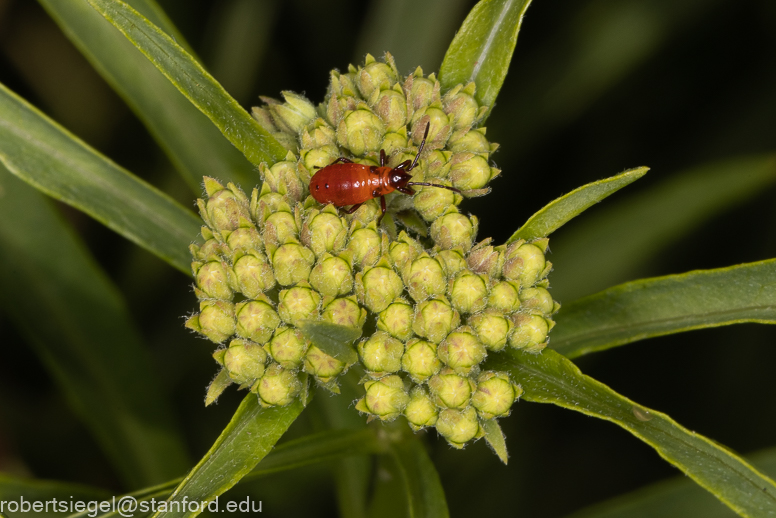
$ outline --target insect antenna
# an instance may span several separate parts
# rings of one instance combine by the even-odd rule
[[[409,182],[405,185],[412,186],[410,185],[432,186],[440,188],[443,188],[462,194],[460,190],[453,187],[443,185],[424,182]]]

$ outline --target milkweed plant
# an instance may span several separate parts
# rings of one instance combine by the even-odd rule
[[[766,451],[751,461],[658,411],[631,400],[583,372],[572,360],[647,338],[739,323],[776,322],[776,263],[773,259],[626,282],[580,298],[560,301],[564,282],[594,285],[596,277],[617,279],[625,265],[677,231],[659,216],[674,209],[680,226],[766,187],[776,171],[774,155],[745,157],[687,174],[640,201],[613,206],[609,214],[558,239],[559,259],[553,267],[554,232],[580,214],[646,175],[647,167],[632,167],[559,195],[550,171],[511,171],[497,165],[500,155],[519,145],[521,112],[512,112],[513,121],[488,128],[500,109],[518,105],[500,92],[510,66],[530,0],[480,0],[464,17],[437,71],[394,57],[391,48],[376,48],[352,64],[330,63],[325,92],[270,91],[245,108],[209,73],[164,12],[152,1],[40,0],[50,16],[144,123],[194,194],[188,207],[134,175],[67,131],[3,85],[0,91],[2,183],[2,286],[8,319],[23,335],[136,502],[156,505],[141,515],[196,516],[210,503],[246,492],[272,509],[274,499],[315,492],[304,477],[282,478],[281,472],[322,464],[332,472],[340,514],[354,517],[390,512],[415,516],[448,516],[445,488],[453,474],[490,460],[489,476],[521,469],[531,434],[532,403],[546,403],[619,425],[720,501],[680,480],[588,510],[586,516],[628,516],[639,511],[667,517],[680,508],[731,510],[742,516],[776,516],[775,454]],[[159,371],[114,284],[37,190],[88,215],[188,276],[191,288],[179,294],[189,305],[184,322],[167,340],[195,343],[175,352],[177,362],[195,365],[200,391],[187,390],[178,400],[204,402],[204,429],[222,430],[198,463],[191,462],[168,392],[176,376]],[[310,181],[336,161],[355,182],[377,176],[378,166],[411,170],[413,190],[378,193],[359,206],[320,203]],[[0,476],[0,500],[108,500],[111,488],[38,480],[10,472]],[[494,498],[467,477],[467,500]],[[502,189],[508,205],[476,215]],[[160,280],[148,306],[159,307],[168,296]],[[429,452],[446,448],[441,477]],[[520,475],[546,485],[554,483],[545,471]],[[234,1],[233,23],[254,8]],[[513,230],[507,238],[486,235],[495,224]],[[524,207],[538,210],[521,224],[512,216]],[[718,247],[737,247],[734,235],[718,236]],[[346,200],[356,184],[333,185]],[[554,469],[573,470],[560,456]],[[652,231],[632,230],[638,220]],[[563,238],[573,244],[564,255]]]

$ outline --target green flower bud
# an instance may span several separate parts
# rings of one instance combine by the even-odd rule
[[[486,186],[491,179],[501,172],[498,169],[490,167],[487,160],[481,156],[470,153],[462,153],[453,156],[450,177],[455,188],[462,190],[480,189]]]
[[[364,385],[366,390],[366,394],[363,400],[362,408],[365,408],[367,412],[385,421],[389,421],[398,417],[405,408],[410,398],[407,392],[402,379],[396,375],[390,375],[379,379],[366,381]]]
[[[467,256],[467,264],[472,271],[489,275],[491,277],[499,277],[504,261],[504,257],[502,253],[493,247],[488,245],[492,239],[488,238],[475,246]]]
[[[402,341],[405,341],[412,337],[413,333],[412,326],[414,318],[414,307],[403,299],[397,299],[392,303],[378,315],[377,328],[388,333],[392,336]]]
[[[377,62],[371,55],[367,55],[366,60],[366,64],[359,72],[356,79],[357,85],[363,97],[367,99],[372,95],[374,91],[391,87],[398,79],[396,73],[389,64]]]
[[[400,86],[398,91],[394,89],[384,90],[379,93],[374,109],[385,125],[386,131],[393,132],[397,131],[405,126],[407,115],[407,107],[406,100]]]
[[[426,124],[431,124],[426,142],[433,142],[439,140],[444,143],[450,135],[451,129],[448,116],[440,106],[433,104],[415,112],[412,117],[412,137],[415,144],[419,145],[422,140],[425,133]]]
[[[514,330],[509,339],[510,346],[520,349],[526,349],[537,352],[544,348],[551,325],[548,320],[538,315],[515,314],[512,318],[514,326]]]
[[[282,211],[271,214],[266,220],[264,224],[264,237],[265,243],[277,246],[288,243],[295,242],[298,234],[298,230],[294,213]]]
[[[514,402],[522,395],[523,391],[521,387],[512,383],[507,373],[501,372],[488,371],[481,373],[477,380],[477,389],[472,398],[471,402],[483,419],[490,419],[507,416]]]
[[[234,334],[235,328],[234,306],[229,302],[218,300],[205,300],[200,303],[200,314],[190,318],[186,323],[186,327],[203,334],[212,341],[217,343],[221,343]]]
[[[309,249],[299,244],[293,243],[288,243],[279,247],[273,254],[272,259],[275,275],[279,284],[284,285],[291,285],[303,281],[307,281],[311,270],[315,261],[315,254]]]
[[[208,227],[204,226],[201,229],[201,233],[206,242],[201,247],[195,244],[191,244],[189,248],[194,260],[202,262],[217,259],[223,252],[223,245],[219,240],[215,239],[213,234]]]
[[[397,240],[391,243],[389,249],[389,255],[394,266],[399,270],[403,269],[406,264],[416,259],[423,250],[422,246],[416,241],[410,237],[402,230],[398,236]]]
[[[268,105],[268,108],[275,124],[280,130],[286,133],[299,134],[302,130],[316,115],[315,106],[303,96],[289,91],[283,91],[282,94],[286,102],[282,104],[276,102]]]
[[[240,291],[245,297],[253,299],[258,298],[261,293],[270,289],[275,286],[275,280],[272,269],[265,258],[262,253],[256,250],[252,250],[244,255],[240,252],[237,253],[233,268],[235,289]]]
[[[366,310],[359,306],[355,296],[333,299],[325,305],[323,312],[321,316],[322,320],[336,324],[360,329],[364,324],[366,317]]]
[[[349,293],[352,289],[353,285],[353,276],[350,266],[346,260],[340,257],[332,256],[328,254],[324,254],[321,261],[314,267],[310,275],[310,283],[317,291],[326,296],[335,297]]]
[[[410,391],[410,398],[403,412],[413,430],[417,431],[425,427],[434,426],[437,421],[439,411],[431,398],[427,393],[424,388],[417,386]]]
[[[267,355],[263,348],[258,344],[245,340],[232,340],[224,356],[224,365],[231,379],[238,384],[251,384],[264,374]]]
[[[417,305],[415,315],[413,326],[413,330],[417,335],[426,337],[436,343],[440,342],[454,329],[460,324],[460,317],[458,313],[445,298],[440,297],[425,301]]]
[[[313,123],[302,131],[300,139],[303,149],[317,148],[323,146],[332,145],[336,145],[336,131],[324,120],[318,117]]]
[[[414,207],[425,220],[430,222],[441,216],[450,205],[458,205],[462,200],[462,196],[452,191],[443,188],[426,186],[421,188],[418,193],[412,198]],[[441,179],[436,179],[433,183],[440,185],[452,185],[449,181]]]
[[[196,262],[192,263],[197,287],[201,290],[206,297],[224,300],[231,300],[233,296],[233,292],[228,282],[227,267],[222,261],[211,261],[204,264]]]
[[[404,87],[405,92],[407,92],[408,101],[413,110],[418,110],[426,106],[439,99],[439,95],[440,87],[438,82],[433,78],[433,74],[426,78],[422,77],[422,71],[419,67],[415,73],[407,78]]]
[[[253,218],[261,224],[273,213],[277,212],[282,208],[287,211],[289,207],[286,199],[282,194],[270,192],[268,186],[262,184],[262,190],[260,196],[256,189],[254,189],[250,209]]]
[[[475,217],[468,218],[465,216],[450,208],[446,214],[436,219],[432,224],[430,229],[431,235],[435,243],[443,249],[449,249],[460,247],[466,252],[471,248],[476,232],[477,221]]]
[[[492,351],[498,351],[504,348],[513,326],[511,321],[499,312],[493,310],[489,310],[469,318],[468,324],[471,325],[479,339],[486,348]]]
[[[306,220],[302,230],[301,240],[306,245],[318,256],[326,252],[333,253],[338,251],[343,248],[347,239],[347,229],[333,206],[329,206],[322,211],[312,211],[310,217]]]
[[[398,274],[391,268],[387,265],[387,261],[382,261],[379,265],[356,275],[356,288],[359,299],[362,303],[372,311],[376,313],[383,311],[402,293],[404,286]]]
[[[444,268],[448,276],[452,277],[457,273],[467,267],[467,262],[464,255],[460,249],[453,249],[451,250],[443,250],[437,253],[435,256],[440,263]]]
[[[460,85],[454,88],[445,95],[443,99],[445,110],[454,122],[454,128],[463,128],[470,127],[481,118],[480,106],[474,97],[474,85],[471,83],[464,88]]]
[[[393,153],[407,148],[408,142],[406,131],[402,127],[402,131],[398,132],[390,132],[385,134],[381,147],[386,153],[386,155],[390,157]]]
[[[295,325],[299,322],[306,319],[317,320],[319,317],[319,308],[321,300],[320,295],[305,283],[301,283],[293,288],[282,290],[279,294],[278,312],[281,319],[288,324]]]
[[[433,150],[428,153],[425,159],[420,161],[425,163],[425,178],[430,180],[435,178],[444,179],[448,177],[451,165],[450,162],[452,155],[449,151],[443,150]]]
[[[379,151],[382,143],[382,139],[385,129],[380,119],[373,113],[367,109],[357,109],[346,114],[337,127],[337,138],[339,146],[349,149],[352,155],[357,156],[364,156],[367,152],[374,151]]]
[[[523,287],[529,287],[534,285],[540,278],[541,274],[545,268],[546,264],[545,256],[541,249],[533,244],[527,243],[518,244],[516,243],[509,246],[507,250],[503,270],[503,274],[505,278],[519,281]]]
[[[437,353],[440,360],[455,371],[462,374],[468,374],[486,358],[487,352],[484,346],[473,333],[472,329],[467,326],[463,326],[448,335],[445,339],[439,346]]]
[[[266,368],[264,374],[257,384],[256,390],[262,406],[285,406],[293,402],[302,390],[302,384],[295,372],[283,368],[277,364],[272,364]]]
[[[208,406],[216,401],[227,387],[233,383],[226,369],[222,369],[212,381],[208,387],[205,400],[205,406]]]
[[[275,329],[280,323],[280,319],[270,303],[266,300],[253,300],[236,304],[235,311],[237,320],[236,331],[237,335],[262,344],[267,342],[273,334]]]
[[[269,167],[262,163],[259,167],[263,182],[267,184],[271,190],[273,192],[288,196],[292,200],[297,201],[301,200],[304,190],[304,186],[300,180],[297,168],[297,162],[293,154],[289,153],[285,160],[276,163]]]
[[[472,395],[476,389],[476,385],[469,377],[455,373],[452,369],[444,369],[429,379],[428,384],[431,394],[437,405],[442,407],[463,409],[468,405]]]
[[[205,177],[204,181],[208,197],[207,201],[198,203],[202,215],[213,229],[218,231],[229,230],[235,230],[243,226],[251,226],[251,222],[247,198],[244,193],[230,183],[229,189],[225,189],[221,184],[209,177]]]
[[[424,252],[423,254],[405,267],[403,272],[404,280],[410,295],[415,301],[421,301],[431,297],[444,294],[447,286],[447,279],[444,270],[437,260]]]
[[[304,338],[301,332],[295,328],[283,327],[276,328],[276,330],[272,339],[269,344],[268,349],[272,359],[286,369],[295,369],[301,365],[309,347],[309,343]]]
[[[374,377],[378,377],[387,373],[393,373],[399,371],[402,366],[402,355],[404,352],[404,344],[383,331],[378,331],[366,340],[359,342],[358,347],[359,356],[366,370]]]
[[[361,266],[363,268],[374,265],[380,256],[381,252],[381,244],[382,240],[379,233],[376,228],[376,224],[370,224],[369,226],[355,230],[351,235],[346,249],[352,252],[354,264]]]
[[[497,146],[496,144],[491,144],[487,139],[485,135],[485,128],[479,128],[474,130],[468,131],[455,138],[451,137],[451,139],[448,143],[448,149],[454,153],[472,153],[484,155],[486,159],[488,154],[494,151]]]
[[[491,288],[487,304],[488,307],[505,313],[511,313],[520,309],[519,286],[511,281],[501,281]]]
[[[242,227],[230,233],[226,241],[228,246],[233,252],[238,251],[260,250],[263,244],[261,240],[261,237],[255,227]]]
[[[422,340],[415,338],[406,343],[406,349],[401,359],[401,366],[403,371],[407,372],[415,383],[423,383],[438,372],[442,368],[442,364],[437,355],[437,345],[431,342]]]
[[[446,409],[440,412],[436,425],[437,432],[445,438],[449,444],[456,448],[463,448],[466,442],[475,438],[480,432],[480,428],[476,412],[471,406],[463,410]]]
[[[547,290],[541,287],[534,288],[525,288],[520,291],[520,299],[525,310],[533,314],[541,314],[549,316],[553,313],[555,303]]]
[[[448,293],[452,304],[460,313],[475,313],[480,311],[485,307],[488,294],[487,276],[480,274],[476,274],[467,270],[462,270],[450,281]]]
[[[339,360],[327,354],[314,345],[311,345],[304,359],[304,370],[317,378],[321,383],[328,383],[343,372],[347,366],[346,363]]]
[[[309,171],[315,171],[318,169],[323,168],[333,163],[340,155],[339,150],[335,144],[331,144],[307,150],[303,150],[301,153],[301,157],[305,168]]]

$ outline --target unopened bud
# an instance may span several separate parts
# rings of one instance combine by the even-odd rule
[[[357,328],[361,328],[365,322],[367,311],[359,306],[355,296],[348,297],[333,299],[325,305],[321,318],[323,320],[339,325]]]
[[[310,344],[304,338],[300,331],[294,328],[286,327],[277,328],[268,348],[273,360],[286,369],[295,369],[301,364]]]
[[[416,334],[429,338],[432,342],[437,343],[441,342],[449,333],[459,325],[460,321],[460,317],[458,313],[445,298],[440,297],[425,301],[417,305],[413,325],[413,329]]]
[[[295,372],[283,368],[277,364],[272,364],[266,369],[264,374],[257,384],[256,391],[260,399],[260,403],[264,406],[285,406],[291,403],[300,393],[302,388],[302,384]]]
[[[544,348],[546,344],[547,338],[551,325],[549,321],[543,317],[538,315],[517,314],[512,317],[514,325],[514,330],[509,340],[510,346],[520,349],[530,350],[532,352],[537,352]]]
[[[343,372],[347,366],[345,362],[339,360],[325,353],[315,345],[311,345],[304,359],[304,370],[323,383],[328,383]]]
[[[401,369],[402,363],[402,355],[404,352],[404,344],[387,333],[378,331],[366,340],[359,342],[358,347],[359,356],[365,368],[374,378],[385,374],[397,372]]]
[[[201,333],[214,342],[221,343],[234,334],[235,328],[234,306],[229,302],[217,300],[205,300],[200,303],[200,313],[186,321],[186,327]]]
[[[476,387],[475,383],[467,376],[458,374],[451,369],[444,369],[429,379],[428,384],[432,395],[437,405],[448,408],[456,408],[461,409],[467,407]]]
[[[228,282],[227,267],[223,262],[214,260],[204,264],[196,263],[191,264],[195,270],[195,278],[197,286],[207,297],[216,299],[227,300],[231,300],[233,296],[233,292]]]
[[[235,383],[242,384],[251,384],[264,374],[267,355],[263,348],[258,344],[245,340],[232,340],[224,356],[224,365],[227,370],[230,377]]]
[[[396,89],[384,90],[378,94],[376,103],[374,107],[375,111],[382,120],[385,125],[386,131],[393,132],[400,130],[406,124],[407,110],[406,100],[403,93],[399,87],[398,92]]]
[[[466,252],[471,248],[476,232],[476,219],[472,215],[471,219],[450,208],[446,214],[436,219],[432,224],[430,229],[431,235],[437,245],[444,249],[449,249],[460,247]]]
[[[389,421],[398,417],[405,408],[410,398],[405,387],[402,379],[396,375],[390,375],[376,380],[370,380],[365,382],[366,395],[360,402],[361,409],[357,403],[356,408],[376,416],[382,420]]]
[[[324,210],[320,212],[314,211],[305,223],[302,232],[302,242],[313,250],[318,257],[327,252],[334,253],[343,248],[347,239],[347,230],[344,225],[342,220],[338,215],[335,208],[327,206]]]
[[[402,341],[405,341],[412,337],[413,333],[412,327],[414,315],[414,307],[403,299],[398,299],[393,302],[378,315],[377,328],[388,333],[392,336]]]
[[[281,246],[275,251],[272,257],[272,261],[276,278],[279,284],[284,285],[291,285],[303,281],[307,281],[311,270],[315,261],[315,254],[309,249],[299,244],[293,243],[289,243]]]
[[[553,313],[555,304],[549,292],[545,288],[537,287],[535,288],[523,288],[520,293],[520,299],[524,310],[525,310],[533,314],[540,314],[548,316]]]
[[[438,417],[438,409],[431,398],[423,387],[419,386],[415,386],[410,393],[410,398],[403,412],[413,430],[417,431],[425,427],[434,426]]]
[[[249,253],[242,255],[242,252],[238,252],[235,257],[237,257],[232,268],[236,282],[236,288],[246,297],[252,299],[256,298],[263,292],[270,289],[275,286],[275,280],[272,268],[268,263],[263,254],[257,250],[251,250]]]
[[[310,284],[322,294],[326,296],[335,297],[349,293],[352,289],[353,285],[353,276],[350,266],[347,261],[342,258],[325,254],[322,259],[312,270],[310,276]]]
[[[287,290],[282,290],[279,294],[278,312],[281,319],[288,324],[295,325],[301,321],[306,319],[317,320],[319,316],[319,307],[321,299],[320,295],[308,285],[302,283]]]
[[[384,125],[377,115],[366,109],[359,109],[346,114],[338,126],[337,131],[337,138],[339,146],[349,149],[352,155],[357,156],[362,156],[371,151],[378,151],[382,143],[382,138],[385,132]]]
[[[483,361],[487,355],[486,349],[473,333],[472,329],[467,326],[464,326],[449,334],[439,346],[438,351],[439,359],[456,372],[463,374],[469,374],[473,368]]]
[[[442,364],[437,355],[437,345],[431,342],[419,339],[413,339],[406,343],[406,349],[401,360],[402,370],[408,373],[415,383],[423,383],[438,372],[442,368]]]
[[[251,300],[253,301],[242,302],[237,304],[235,310],[237,321],[236,332],[239,336],[261,344],[266,343],[270,338],[274,332],[275,328],[280,324],[280,318],[268,301],[262,300]]]
[[[398,274],[391,268],[387,264],[386,260],[380,265],[369,269],[362,273],[357,274],[356,279],[356,287],[359,298],[365,306],[375,313],[381,312],[402,293],[404,286]]]
[[[519,286],[511,281],[501,281],[491,288],[487,304],[488,307],[508,314],[518,310],[520,307]]]
[[[415,301],[421,301],[431,297],[444,294],[447,286],[447,279],[444,270],[437,260],[424,252],[422,255],[406,266],[403,273],[405,282],[410,295]]]
[[[438,217],[442,215],[449,206],[458,204],[462,199],[461,195],[450,190],[439,187],[429,186],[423,186],[413,198],[413,206],[426,221],[433,221]],[[452,185],[450,181],[442,179],[435,179],[434,184],[450,186]]]
[[[477,380],[477,389],[471,400],[472,404],[477,410],[483,419],[491,419],[508,415],[513,404],[523,393],[521,387],[512,383],[507,373],[501,372],[488,371],[480,374]]]
[[[468,441],[477,437],[480,432],[480,428],[475,409],[470,406],[463,410],[450,409],[446,409],[440,412],[436,425],[437,432],[445,438],[451,446],[458,448],[463,448]]]
[[[481,274],[477,274],[467,270],[462,270],[451,280],[448,293],[452,304],[460,313],[477,313],[485,307],[488,294],[487,276]]]
[[[506,252],[506,258],[503,270],[503,277],[514,280],[519,281],[524,288],[533,286],[539,279],[546,266],[545,256],[541,249],[533,244],[529,243],[524,243],[517,246],[513,245],[509,246]]]
[[[498,351],[504,348],[507,342],[510,333],[512,329],[512,322],[498,311],[493,310],[489,310],[469,318],[468,324],[471,325],[479,339],[486,348],[492,351]]]

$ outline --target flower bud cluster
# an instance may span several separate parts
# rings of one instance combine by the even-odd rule
[[[427,126],[430,131],[413,180],[453,186],[463,191],[481,191],[499,171],[489,165],[489,156],[497,146],[486,141],[484,128],[476,127],[488,110],[474,99],[474,85],[460,86],[443,93],[433,74],[425,77],[420,69],[405,79],[399,75],[390,54],[383,63],[368,56],[364,67],[350,67],[348,73],[333,72],[326,101],[317,107],[300,95],[284,92],[285,103],[265,99],[266,106],[254,109],[254,117],[290,150],[284,161],[259,168],[264,183],[248,196],[236,186],[205,177],[205,199],[198,200],[204,244],[191,246],[194,290],[200,302],[199,312],[189,318],[186,325],[219,345],[213,356],[222,369],[208,389],[208,404],[232,383],[256,393],[263,406],[287,405],[305,392],[309,375],[325,388],[337,393],[337,378],[352,366],[306,340],[299,327],[307,320],[319,320],[360,329],[375,329],[356,344],[359,368],[363,368],[364,395],[355,406],[370,419],[391,420],[403,415],[414,430],[433,426],[455,448],[483,435],[483,422],[507,415],[523,389],[506,373],[481,368],[488,354],[510,347],[537,353],[546,346],[557,305],[548,292],[547,238],[492,247],[490,238],[475,244],[478,219],[459,212],[460,194],[428,186],[413,196],[397,193],[388,194],[389,212],[381,222],[379,203],[373,199],[349,216],[332,205],[321,206],[307,192],[312,175],[341,156],[370,165],[378,164],[380,149],[385,150],[392,167],[414,157]]]

